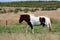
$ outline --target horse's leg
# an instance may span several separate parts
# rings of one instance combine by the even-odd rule
[[[52,27],[51,24],[48,24],[47,27],[48,27],[50,32],[52,31]]]
[[[26,28],[26,34],[28,31],[28,26],[29,28],[28,24]]]
[[[52,27],[50,22],[49,26],[49,30],[52,31]]]
[[[33,34],[34,33],[33,24],[32,26],[31,22],[28,22],[28,24],[31,28]]]
[[[42,26],[45,27],[45,24],[43,22]]]
[[[32,29],[32,33],[34,34],[34,29]]]

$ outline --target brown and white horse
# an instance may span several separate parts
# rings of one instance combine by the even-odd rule
[[[45,26],[46,25],[49,29],[49,31],[52,31],[52,28],[50,18],[49,18],[45,16],[40,16],[36,17],[33,15],[27,14],[24,14],[20,15],[19,23],[21,23],[23,20],[27,22],[27,24],[31,27],[32,31],[33,34],[34,32],[33,26],[36,25],[40,25]],[[28,31],[28,27],[27,25],[26,32]]]

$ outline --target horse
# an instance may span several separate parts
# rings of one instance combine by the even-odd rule
[[[49,17],[43,16],[39,16],[37,17],[33,15],[29,14],[23,14],[21,15],[20,16],[19,23],[23,22],[23,19],[26,23],[27,21],[27,24],[31,27],[32,33],[34,33],[34,29],[33,26],[36,25],[42,25],[44,27],[46,25],[51,33],[52,30],[51,21]],[[26,28],[26,32],[28,32],[28,25]]]

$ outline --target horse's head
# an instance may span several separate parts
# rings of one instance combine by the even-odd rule
[[[30,20],[30,16],[25,14],[23,15],[21,15],[19,21],[19,23],[23,22],[23,20],[27,22],[31,21]]]
[[[24,20],[22,15],[21,14],[19,21],[19,23],[23,22],[23,20]]]

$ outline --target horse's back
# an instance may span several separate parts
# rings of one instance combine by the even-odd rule
[[[34,25],[36,25],[40,24],[39,19],[39,17],[31,16],[30,17],[30,22]]]

